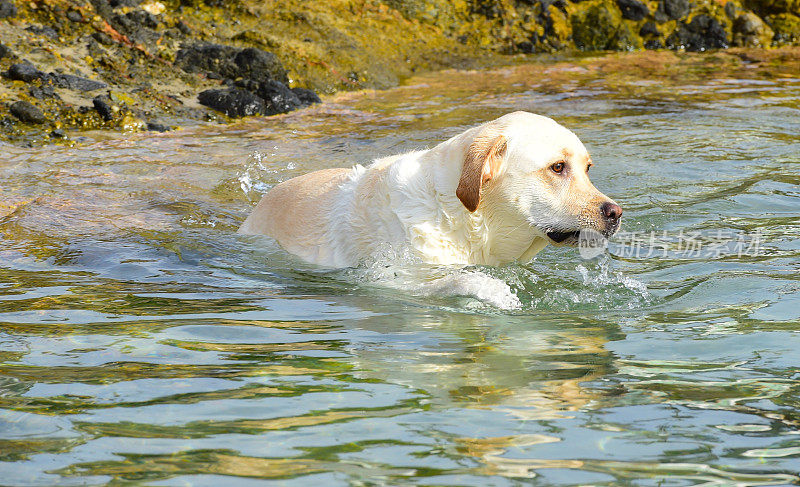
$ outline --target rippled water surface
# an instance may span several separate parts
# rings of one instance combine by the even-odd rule
[[[800,222],[800,75],[715,70],[669,80],[606,75],[558,62],[483,72],[447,72],[419,78],[393,91],[342,95],[305,111],[226,126],[210,124],[165,134],[91,134],[77,147],[1,148],[0,186],[0,483],[11,485],[93,485],[114,481],[156,485],[636,485],[783,485],[800,483]],[[601,257],[583,261],[575,249],[548,248],[531,265],[481,269],[403,268],[394,261],[334,272],[301,264],[265,240],[233,233],[263,192],[278,181],[315,169],[364,163],[378,156],[432,145],[476,124],[518,108],[549,115],[575,131],[594,155],[593,182],[625,207],[624,231]],[[464,278],[478,289],[456,297],[418,290],[423,276]],[[521,303],[517,309],[501,309],[477,275],[503,285]]]

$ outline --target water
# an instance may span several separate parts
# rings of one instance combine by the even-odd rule
[[[206,125],[165,134],[89,134],[78,147],[4,148],[0,168],[0,471],[7,485],[92,485],[112,482],[157,485],[563,485],[797,485],[800,472],[800,309],[798,276],[800,248],[800,78],[776,66],[763,70],[708,68],[653,81],[631,71],[602,71],[617,58],[516,67],[487,72],[433,74],[391,91],[342,95],[322,106],[281,117],[226,126]],[[577,133],[594,156],[593,182],[625,208],[623,231],[601,258],[582,260],[575,249],[546,249],[528,266],[453,269],[416,265],[401,259],[379,260],[355,269],[328,271],[303,264],[262,239],[233,234],[262,192],[278,181],[315,169],[364,163],[375,157],[432,145],[473,125],[518,108],[552,116]],[[437,279],[450,279],[454,286],[430,286]],[[701,249],[691,252],[686,241],[701,241]]]

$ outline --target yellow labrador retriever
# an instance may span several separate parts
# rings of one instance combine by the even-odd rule
[[[619,229],[622,208],[594,187],[587,174],[592,163],[588,152],[575,134],[549,118],[519,111],[468,130],[428,150],[417,151],[378,159],[368,166],[320,170],[279,183],[266,194],[240,228],[238,233],[271,235],[286,250],[310,262],[329,267],[350,267],[389,248],[410,252],[424,262],[435,264],[476,264],[497,265],[510,262],[527,262],[548,244],[577,245],[580,230],[589,228],[609,237]]]

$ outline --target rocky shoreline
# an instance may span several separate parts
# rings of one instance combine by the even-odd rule
[[[466,0],[458,1],[360,0],[314,3],[285,0],[278,2],[203,0],[0,0],[0,140],[24,145],[70,140],[75,130],[100,129],[165,131],[199,120],[225,121],[244,116],[281,114],[321,101],[318,95],[344,90],[390,87],[416,72],[451,67],[473,67],[509,62],[523,55],[541,52],[660,49],[702,51],[732,47],[772,48],[800,42],[800,0]]]

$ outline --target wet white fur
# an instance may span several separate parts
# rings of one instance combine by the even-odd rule
[[[365,167],[359,165],[338,176],[341,180],[324,193],[305,198],[303,189],[324,182],[322,175],[296,184],[299,190],[273,197],[268,193],[240,228],[239,233],[270,235],[289,251],[308,261],[328,267],[354,266],[390,247],[409,251],[423,262],[435,264],[477,264],[496,265],[514,261],[528,261],[551,241],[544,234],[546,229],[575,229],[586,225],[575,206],[599,197],[608,199],[587,182],[584,195],[574,195],[574,187],[546,184],[541,175],[542,169],[563,158],[565,149],[575,156],[588,158],[588,152],[575,134],[548,118],[525,112],[515,112],[490,122],[507,140],[507,150],[501,172],[485,185],[480,204],[475,212],[468,211],[456,195],[467,149],[485,125],[470,129],[430,149],[382,158]],[[291,214],[303,209],[303,221],[292,220]],[[289,225],[300,225],[290,232]]]

